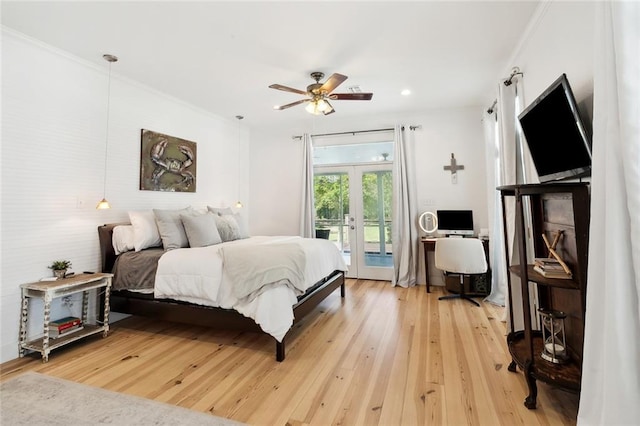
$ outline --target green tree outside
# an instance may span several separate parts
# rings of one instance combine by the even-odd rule
[[[391,242],[391,232],[390,228],[392,207],[392,175],[390,171],[368,172],[363,174],[362,191],[365,240],[371,242],[381,241],[380,238],[389,243]],[[333,240],[337,239],[339,229],[349,211],[349,182],[347,173],[315,174],[314,181],[314,187],[316,222],[318,227],[327,227],[332,229],[331,235]],[[378,201],[381,197],[382,202],[379,206]]]

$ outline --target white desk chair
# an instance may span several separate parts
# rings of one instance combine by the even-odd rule
[[[482,241],[476,238],[440,238],[436,240],[435,251],[435,267],[442,270],[446,273],[460,274],[460,293],[456,294],[439,297],[439,300],[457,298],[465,299],[478,306],[481,306],[467,294],[465,293],[464,280],[464,275],[483,274],[488,270],[485,253]]]

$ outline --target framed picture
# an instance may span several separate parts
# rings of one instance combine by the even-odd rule
[[[141,129],[140,190],[176,192],[196,192],[196,178],[197,146],[195,142],[190,141],[144,129]]]

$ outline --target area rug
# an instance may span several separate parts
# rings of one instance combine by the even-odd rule
[[[32,372],[28,372],[0,384],[0,425],[99,425],[103,424],[122,425],[207,425],[227,426],[243,424],[231,420],[139,397],[114,392]]]

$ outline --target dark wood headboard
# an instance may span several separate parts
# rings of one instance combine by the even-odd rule
[[[129,223],[115,223],[113,224],[105,224],[98,227],[98,231],[101,257],[101,272],[111,273],[117,256],[113,247],[112,236],[113,238],[113,227],[120,225],[129,225]]]

